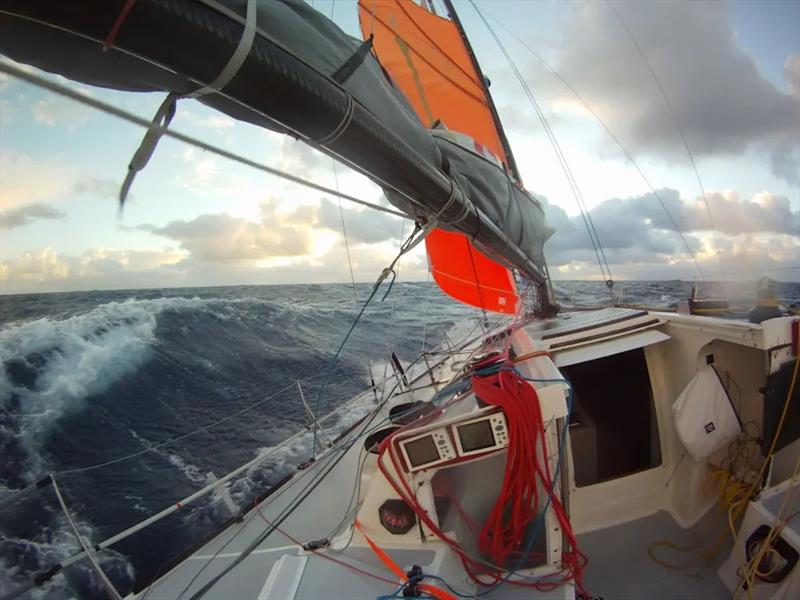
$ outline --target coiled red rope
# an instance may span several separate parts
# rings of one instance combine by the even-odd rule
[[[483,364],[475,366],[479,372],[493,371],[487,375],[475,374],[472,379],[473,390],[482,401],[501,408],[505,413],[509,434],[508,456],[504,480],[496,502],[479,535],[479,547],[490,557],[493,564],[503,566],[510,557],[518,557],[524,552],[525,534],[528,527],[539,516],[539,494],[542,489],[549,497],[549,502],[558,520],[570,550],[562,553],[563,571],[535,581],[507,580],[508,584],[548,591],[572,580],[580,593],[587,597],[583,584],[583,568],[587,562],[585,556],[580,552],[566,511],[554,491],[552,478],[547,463],[547,450],[544,425],[538,396],[534,388],[515,371],[508,361],[488,368]],[[402,476],[398,482],[383,462],[384,455],[388,454],[397,473],[402,472],[402,467],[391,442],[397,432],[382,442],[378,463],[378,467],[394,489],[414,510],[421,521],[438,537],[452,548],[461,558],[467,573],[477,584],[484,586],[493,586],[505,578],[500,570],[493,570],[466,554],[459,543],[442,532],[417,501],[415,492]],[[488,582],[480,577],[488,576],[493,580]]]

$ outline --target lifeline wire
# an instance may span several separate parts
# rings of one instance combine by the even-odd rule
[[[206,143],[190,136],[167,129],[159,128],[167,136],[203,150],[306,187],[382,212],[405,219],[411,219],[407,215],[380,205],[360,199],[269,166]],[[0,71],[52,92],[59,94],[96,109],[142,127],[150,128],[151,121],[97,99],[92,98],[65,85],[25,71],[4,61],[0,61]]]

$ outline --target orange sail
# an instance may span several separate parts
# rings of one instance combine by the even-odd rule
[[[455,24],[451,21],[435,15],[410,0],[359,0],[359,16],[362,33],[365,38],[373,37],[373,47],[381,63],[407,98],[424,124],[429,127],[439,120],[450,130],[469,135],[478,144],[493,154],[506,166],[513,160],[506,153],[492,113],[492,108],[478,73]],[[489,310],[511,314],[516,312],[519,299],[512,273],[477,250],[463,234],[436,229],[425,241],[434,279],[443,291],[460,301]]]

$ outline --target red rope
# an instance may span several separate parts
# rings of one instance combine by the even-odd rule
[[[567,513],[553,489],[553,483],[547,463],[547,450],[541,409],[535,389],[511,369],[503,369],[498,373],[484,377],[474,376],[472,382],[474,391],[484,402],[503,408],[509,431],[509,445],[505,476],[498,499],[479,536],[480,548],[490,556],[494,564],[503,565],[509,557],[517,556],[521,553],[526,529],[537,516],[539,501],[539,486],[545,489],[571,551],[562,553],[563,569],[559,573],[532,582],[507,579],[508,584],[548,591],[573,580],[579,592],[584,593],[582,571],[587,561],[585,556],[579,550]],[[396,472],[401,473],[402,469],[391,442],[396,433],[383,441],[378,459],[378,467],[392,487],[415,511],[421,521],[440,539],[446,543],[460,556],[466,572],[478,585],[489,586],[501,581],[504,572],[490,568],[467,555],[459,543],[444,534],[420,505],[414,491],[403,476],[398,484],[383,462],[384,454],[388,453]],[[489,576],[493,581],[487,582],[479,576]]]
[[[103,50],[105,51],[112,46],[118,33],[136,1],[137,0],[126,0],[126,1],[117,18],[111,28],[103,44]]]

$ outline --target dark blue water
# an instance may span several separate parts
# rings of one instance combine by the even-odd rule
[[[209,470],[221,476],[304,427],[307,421],[294,382],[300,379],[306,396],[314,405],[322,373],[354,318],[353,289],[344,285],[303,285],[90,292],[0,297],[0,487],[17,490],[47,474],[81,469],[145,450],[247,407],[288,386],[285,391],[245,413],[191,437],[102,468],[57,475],[83,536],[96,544],[204,486]],[[430,283],[398,283],[386,301],[372,303],[342,354],[333,376],[320,398],[319,415],[331,410],[387,373],[387,357],[392,350],[407,364],[423,349],[437,346],[446,334],[454,340],[474,330],[478,314],[447,299]],[[0,597],[79,549],[49,488],[0,513]],[[123,594],[150,580],[164,563],[210,533],[229,516],[220,500],[211,497],[190,506],[101,554],[102,564]],[[242,506],[307,459],[310,443],[307,439],[235,481],[230,490]],[[617,301],[667,307],[687,294],[691,283],[677,282],[625,282],[618,284]],[[105,597],[88,567],[79,562],[34,596],[48,599]],[[564,306],[607,304],[609,296],[601,282],[561,282],[558,296]],[[727,290],[743,310],[752,305],[752,283]],[[788,303],[800,301],[799,284],[778,285],[778,296]],[[346,425],[352,414],[330,424],[333,430]],[[363,301],[371,287],[361,284],[356,292]]]

